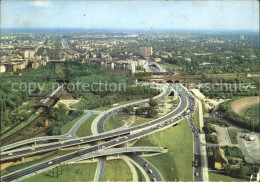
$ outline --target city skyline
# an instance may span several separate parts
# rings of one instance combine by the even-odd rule
[[[91,1],[8,1],[2,1],[1,10],[1,28],[42,28],[51,29],[55,28],[82,29],[100,29],[143,30],[176,30],[180,29],[187,30],[251,30],[255,31],[259,30],[259,1],[196,1],[192,2],[184,1],[112,1],[103,2],[99,1],[95,2]]]

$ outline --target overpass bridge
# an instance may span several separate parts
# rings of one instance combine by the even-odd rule
[[[0,179],[3,181],[8,181],[19,180],[17,181],[23,180],[36,174],[56,167],[62,165],[66,165],[66,164],[82,160],[91,159],[104,156],[112,155],[116,155],[127,154],[127,155],[134,154],[139,154],[150,153],[148,154],[155,153],[164,153],[168,152],[168,149],[163,148],[159,147],[126,147],[122,148],[118,148],[107,149],[101,149],[82,155],[76,156],[63,162],[59,162],[56,158],[51,161],[45,162],[20,170],[14,172],[4,176]],[[67,156],[70,155],[69,153]]]

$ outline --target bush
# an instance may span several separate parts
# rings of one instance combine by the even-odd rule
[[[216,125],[228,127],[231,126],[230,124],[219,119],[211,117],[204,117],[204,122],[207,123],[216,124]]]
[[[236,147],[225,146],[224,149],[226,157],[227,156],[235,157],[239,158],[243,158],[243,156],[242,152],[240,148]]]

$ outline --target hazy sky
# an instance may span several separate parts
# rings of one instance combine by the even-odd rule
[[[66,1],[17,1],[3,0],[1,7],[1,28],[74,28],[105,29],[192,29],[211,29],[226,30],[230,29],[239,30],[259,30],[259,1],[169,1],[76,1],[70,0]]]

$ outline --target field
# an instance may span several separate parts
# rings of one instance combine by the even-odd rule
[[[104,180],[102,181],[130,181],[134,178],[132,178],[132,174],[130,169],[126,163],[121,159],[117,159],[119,160],[108,160],[106,166],[105,174],[104,175]]]
[[[259,108],[259,104],[260,102],[259,97],[247,97],[245,98],[239,99],[234,101],[234,102],[231,103],[231,106],[232,110],[241,116],[243,115],[244,111],[256,105],[258,105]]]
[[[172,127],[166,130],[155,133],[144,137],[139,140],[134,146],[151,146],[168,147],[168,153],[162,154],[157,155],[152,157],[146,157],[161,173],[165,181],[172,181],[176,179],[183,181],[193,181],[193,171],[192,167],[193,153],[193,144],[192,135],[189,126],[188,121],[185,119],[180,122],[178,126]]]
[[[230,139],[232,144],[238,144],[238,141],[236,137],[238,133],[235,129],[229,129],[228,131]]]
[[[168,63],[163,61],[164,62],[159,63],[160,65],[168,71],[174,71],[182,69],[181,68],[173,64]]]
[[[92,135],[91,128],[92,121],[99,115],[97,114],[93,114],[93,115],[86,119],[81,125],[78,129],[76,133],[77,136],[80,137],[88,136]]]
[[[61,134],[63,135],[69,132],[70,130],[76,122],[87,114],[88,113],[83,113],[82,115],[67,123],[63,126],[61,128]]]
[[[45,182],[70,181],[93,181],[97,164],[98,163],[80,163],[78,164],[72,164],[60,167],[57,167],[53,169],[46,171],[35,176],[33,176],[23,181],[26,182],[33,182],[37,181],[41,182]]]
[[[260,105],[258,105],[260,104],[256,105],[245,110],[243,114],[245,114],[243,115],[251,119],[255,122],[256,122],[258,121],[259,123],[259,118],[260,114],[259,113],[260,109]]]

